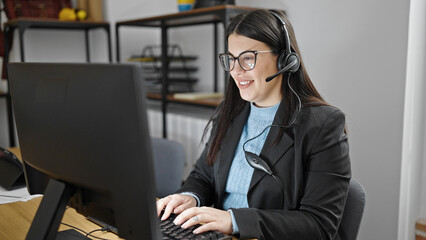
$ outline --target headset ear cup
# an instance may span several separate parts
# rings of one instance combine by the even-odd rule
[[[278,71],[279,71],[285,67],[286,65],[286,54],[283,50],[283,52],[281,52],[277,59],[277,65]]]
[[[283,66],[286,66],[292,63],[292,62],[296,61],[296,64],[290,68],[287,72],[294,73],[299,69],[300,65],[300,60],[297,54],[293,52],[292,52],[286,57],[285,61],[285,65]]]

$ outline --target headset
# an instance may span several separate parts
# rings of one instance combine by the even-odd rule
[[[285,43],[284,50],[282,51],[277,59],[277,67],[279,71],[276,73],[266,78],[266,82],[270,81],[279,75],[287,72],[292,73],[294,73],[299,69],[300,65],[300,60],[298,55],[294,52],[292,52],[292,48],[290,43],[290,39],[285,21],[276,13],[271,10],[268,11],[281,22],[283,30]]]
[[[285,44],[284,51],[282,51],[277,60],[277,64],[279,71],[266,79],[267,82],[270,81],[278,75],[288,71],[290,74],[295,72],[299,69],[300,65],[300,61],[299,56],[295,53],[291,51],[291,48],[288,31],[287,32],[286,24],[282,18],[276,13],[270,10],[268,11],[279,20],[282,24],[285,37]],[[286,125],[279,125],[273,124],[266,127],[256,136],[247,140],[243,145],[243,150],[245,154],[245,157],[249,165],[254,168],[262,171],[275,178],[280,183],[274,174],[271,168],[266,161],[259,156],[251,152],[245,151],[245,145],[249,142],[257,138],[264,133],[267,129],[271,127],[290,128],[296,121],[301,110],[301,99],[291,86],[290,83],[290,76],[289,74],[287,83],[289,88],[294,93],[297,98],[299,103],[296,114],[290,124]]]
[[[271,127],[290,128],[294,124],[297,119],[301,109],[301,99],[291,86],[290,83],[290,76],[289,74],[287,83],[290,89],[295,95],[297,98],[299,103],[296,115],[293,119],[290,124],[286,125],[281,125],[273,124],[269,125],[262,130],[258,135],[245,141],[243,145],[243,149],[245,156],[246,160],[250,166],[254,168],[264,172],[273,177],[277,182],[280,188],[283,197],[282,208],[284,203],[284,197],[283,185],[281,180],[279,176],[275,175],[268,163],[258,155],[254,153],[245,150],[245,145],[249,142],[257,138],[263,134],[267,129]],[[279,75],[287,72],[291,74],[296,72],[300,66],[300,60],[298,54],[292,51],[289,35],[287,29],[285,21],[276,13],[270,10],[268,11],[279,20],[282,24],[285,42],[284,51],[282,51],[277,59],[277,64],[278,72],[266,78],[266,82],[270,81]]]

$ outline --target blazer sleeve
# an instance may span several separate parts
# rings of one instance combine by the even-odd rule
[[[303,176],[300,203],[296,209],[270,209],[270,210],[254,208],[232,209],[240,231],[240,238],[275,239],[333,239],[336,234],[343,212],[348,190],[350,177],[350,165],[348,141],[345,132],[345,116],[339,109],[327,115],[317,129],[311,129],[306,126],[299,126],[299,129],[303,128],[307,129],[301,138],[304,140],[294,146],[294,156],[303,156],[294,161],[303,161]],[[304,145],[303,149],[300,145]]]

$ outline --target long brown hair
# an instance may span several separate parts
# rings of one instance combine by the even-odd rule
[[[227,28],[226,33],[226,39],[232,34],[238,34],[267,44],[274,52],[274,54],[278,55],[285,50],[285,35],[282,24],[276,17],[267,10],[255,10],[241,13],[235,17]],[[224,100],[208,123],[204,133],[205,136],[211,124],[215,121],[216,127],[212,131],[212,138],[207,156],[207,161],[209,165],[213,165],[215,161],[228,128],[222,126],[230,126],[236,117],[241,111],[247,102],[241,98],[238,88],[230,76]],[[293,29],[284,12],[275,10],[271,10],[278,14],[286,24],[290,40],[292,51],[298,54],[300,59],[300,66],[297,72],[290,75],[286,72],[282,79],[288,79],[295,92],[299,95],[302,106],[321,105],[327,105],[312,83],[303,63]],[[281,90],[283,98],[282,104],[285,104],[285,109],[283,125],[288,125],[297,108],[299,101],[295,95],[286,84],[281,84]],[[284,130],[281,130],[280,137]]]

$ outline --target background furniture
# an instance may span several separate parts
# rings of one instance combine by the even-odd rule
[[[160,138],[151,138],[152,152],[154,163],[155,179],[156,183],[157,195],[160,198],[164,197],[171,194],[175,193],[181,186],[183,176],[185,161],[185,150],[181,144],[177,142],[166,139]]]
[[[152,27],[161,29],[161,56],[162,88],[162,94],[156,96],[148,95],[149,98],[154,99],[160,99],[162,103],[163,123],[163,137],[167,139],[167,126],[166,121],[167,107],[167,103],[172,102],[184,104],[192,104],[207,107],[215,107],[220,103],[221,99],[217,99],[208,101],[206,105],[203,101],[181,101],[172,97],[168,91],[168,77],[169,67],[167,63],[168,58],[167,54],[168,38],[167,33],[168,29],[185,26],[207,24],[213,24],[214,28],[214,50],[213,54],[214,58],[214,81],[214,92],[218,92],[218,86],[217,82],[218,76],[217,72],[218,36],[218,30],[217,26],[219,22],[226,26],[229,24],[231,18],[237,14],[253,8],[230,5],[222,5],[220,6],[201,8],[189,11],[166,15],[125,21],[116,22],[116,40],[117,62],[120,62],[120,33],[119,29],[123,27]],[[225,51],[227,51],[227,45],[225,40]],[[227,73],[225,73],[225,81],[227,81]]]
[[[421,218],[416,221],[416,240],[426,240],[426,218]]]
[[[365,192],[362,186],[355,180],[351,178],[349,186],[349,190],[343,215],[338,231],[338,234],[341,240],[356,240],[359,230],[365,206]]]
[[[184,55],[181,47],[177,44],[168,45],[169,67],[168,81],[169,81],[168,89],[171,93],[178,92],[193,92],[193,86],[198,80],[191,75],[199,69],[191,64],[197,59],[197,56]],[[161,56],[160,58],[161,45],[148,45],[143,48],[141,55],[134,55],[129,58],[128,61],[137,63],[142,70],[145,82],[144,86],[148,93],[161,93],[162,85]]]
[[[90,63],[89,38],[89,30],[101,28],[105,30],[107,38],[109,59],[110,63],[112,60],[110,34],[110,27],[109,23],[105,22],[72,21],[61,21],[54,19],[30,18],[17,18],[4,23],[4,30],[5,35],[4,42],[4,46],[5,52],[3,61],[6,62],[2,65],[6,67],[9,60],[9,45],[12,44],[8,42],[16,29],[19,31],[19,39],[20,57],[22,62],[25,62],[24,37],[25,30],[32,29],[75,30],[84,30],[85,34],[86,60]],[[9,137],[9,143],[11,147],[15,146],[14,125],[11,100],[8,87],[7,93],[0,93],[0,98],[6,98],[8,119]],[[8,78],[6,73],[6,79]]]
[[[8,49],[7,35],[12,34],[16,28],[19,32],[19,37],[20,51],[21,61],[25,63],[24,38],[24,34],[26,30],[31,29],[37,29],[70,30],[84,30],[85,34],[86,58],[88,63],[90,61],[89,46],[89,30],[98,29],[105,29],[108,45],[109,62],[112,62],[111,50],[110,31],[110,27],[109,23],[105,22],[74,21],[62,21],[54,19],[27,18],[26,18],[16,18],[5,23],[5,49]],[[8,51],[5,51],[5,58],[8,62]]]

